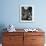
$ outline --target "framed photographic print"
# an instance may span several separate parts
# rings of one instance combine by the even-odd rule
[[[34,6],[32,5],[21,5],[20,8],[20,22],[33,22],[34,20]]]

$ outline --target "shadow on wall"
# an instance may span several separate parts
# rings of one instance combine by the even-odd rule
[[[0,43],[2,43],[2,38],[3,34],[1,34],[7,30],[2,30],[7,27],[3,24],[0,24]]]

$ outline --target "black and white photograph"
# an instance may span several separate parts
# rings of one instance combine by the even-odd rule
[[[33,14],[34,10],[33,12],[33,7],[28,5],[29,6],[25,5],[22,5],[20,8],[20,20],[23,22],[32,22],[33,20],[34,14],[33,16],[34,12]]]

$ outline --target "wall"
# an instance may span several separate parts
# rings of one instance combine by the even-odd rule
[[[12,24],[17,28],[28,28],[31,27],[29,28],[34,27],[38,27],[40,24],[41,27],[45,27],[46,29],[46,21],[45,23],[46,17],[46,7],[45,3],[46,5],[46,0],[2,0],[0,1],[1,3],[1,9],[0,22],[0,26],[1,24],[6,26],[8,26],[6,25]],[[22,23],[19,21],[20,17],[20,5],[23,5],[21,4],[26,5],[24,4],[29,5],[33,5],[34,7],[34,22],[28,23]]]
[[[28,27],[32,28],[30,27],[34,28],[38,27],[42,28],[46,33],[46,0],[0,0],[0,32],[3,26],[3,28],[10,24],[12,24],[17,28],[30,28]],[[29,5],[34,5],[34,20],[36,21],[29,23],[22,23],[19,21],[20,17],[20,5],[22,5],[22,4],[26,5],[24,4]],[[39,25],[40,25],[40,26],[39,27]]]

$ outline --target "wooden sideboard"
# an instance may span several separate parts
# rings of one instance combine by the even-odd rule
[[[45,39],[44,35],[45,37],[45,33],[43,32],[3,32],[3,39],[2,46],[44,46],[44,40],[45,42],[44,38]]]

